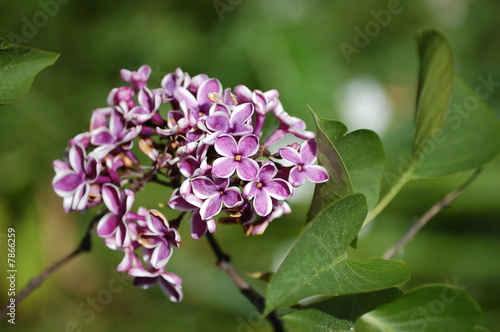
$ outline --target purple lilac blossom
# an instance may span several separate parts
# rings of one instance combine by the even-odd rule
[[[165,268],[175,248],[180,246],[181,240],[177,230],[184,214],[189,214],[191,236],[196,239],[216,231],[216,220],[224,224],[239,224],[247,235],[261,235],[272,221],[292,211],[286,201],[305,180],[317,183],[328,181],[329,177],[324,167],[314,164],[317,158],[317,148],[313,133],[306,130],[305,122],[285,112],[277,90],[261,91],[238,85],[233,89],[223,87],[219,80],[200,74],[192,77],[179,68],[163,77],[160,87],[148,87],[151,67],[144,65],[136,71],[122,69],[119,74],[127,84],[112,89],[107,98],[107,107],[93,110],[88,131],[77,135],[69,141],[67,161],[54,160],[55,175],[52,184],[56,194],[62,197],[64,211],[83,210],[103,203],[108,212],[98,222],[97,233],[109,248],[125,253],[116,270],[134,276],[134,285],[144,288],[158,285],[173,302],[182,300],[181,279],[173,273],[165,272]],[[141,207],[134,213],[135,192],[151,181],[172,187],[173,191],[168,200],[168,208],[181,212],[180,217],[169,222],[160,211]],[[287,146],[278,146],[279,152],[273,155],[267,148],[272,144],[277,146],[285,135],[294,135],[300,141]],[[280,124],[271,135],[262,137],[264,124],[271,116]],[[135,141],[139,149],[132,149]]]

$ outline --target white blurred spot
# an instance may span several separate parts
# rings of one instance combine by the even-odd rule
[[[458,26],[462,24],[465,20],[467,16],[469,9],[469,0],[426,0],[427,4],[433,13],[436,19],[449,26]]]
[[[380,134],[387,129],[390,123],[392,115],[392,105],[386,93],[380,83],[370,77],[362,76],[349,81],[344,87],[339,88],[338,98],[340,106],[342,120],[348,128],[349,132],[359,129],[370,129]]]

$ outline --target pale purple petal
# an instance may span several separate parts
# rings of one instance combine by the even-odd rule
[[[203,176],[191,180],[191,183],[194,194],[198,197],[202,199],[205,199],[219,193],[213,181],[207,177]]]
[[[247,183],[243,189],[243,196],[248,199],[252,199],[256,194],[259,189],[259,187],[257,187],[258,182],[257,181],[254,181]]]
[[[84,210],[86,208],[90,191],[90,185],[87,183],[83,183],[85,184],[80,185],[77,189],[73,196],[73,200],[72,209],[78,211]]]
[[[75,145],[71,147],[69,152],[68,159],[69,163],[73,169],[79,173],[81,173],[85,171],[84,163],[85,163],[86,154],[84,148],[79,144],[75,144]]]
[[[170,246],[164,242],[156,247],[153,251],[152,255],[151,256],[150,262],[153,267],[158,269],[164,267],[168,262],[168,261],[172,254],[172,250]]]
[[[216,112],[212,115],[208,116],[206,120],[206,124],[209,129],[213,131],[221,131],[219,132],[227,133],[230,129],[230,122],[229,117],[225,114],[221,112]]]
[[[100,127],[92,132],[91,144],[99,146],[100,145],[110,145],[116,143],[116,138],[111,134],[110,130],[106,127]]]
[[[191,234],[194,239],[198,239],[200,238],[206,233],[207,229],[207,221],[203,220],[198,209],[191,214],[190,222],[190,226]]]
[[[316,161],[317,151],[317,145],[315,140],[313,139],[309,139],[303,143],[301,147],[300,154],[304,166],[308,166],[312,164]]]
[[[97,232],[98,236],[103,237],[107,237],[112,235],[117,229],[120,223],[122,223],[121,217],[115,214],[109,213],[102,217],[97,226]]]
[[[297,187],[305,183],[305,174],[304,170],[299,170],[299,166],[294,166],[290,171],[289,178],[289,182],[295,187]]]
[[[167,273],[163,274],[161,274],[158,280],[159,284],[160,287],[166,296],[173,302],[179,302],[183,299],[183,294],[181,289],[180,282],[178,283],[173,283],[170,278],[166,277]]]
[[[182,87],[179,86],[175,88],[174,93],[175,98],[179,100],[180,101],[185,101],[187,107],[195,109],[198,109],[198,104],[195,97],[186,89]]]
[[[56,194],[61,197],[65,197],[72,194],[84,181],[80,175],[71,170],[67,170],[65,171],[61,171],[57,173],[52,182],[52,185]]]
[[[258,152],[259,148],[259,140],[257,136],[253,135],[249,135],[243,136],[238,143],[238,153],[244,156],[249,157],[254,155]]]
[[[259,174],[259,181],[263,183],[265,183],[273,178],[277,173],[277,169],[273,162],[269,162],[261,166],[261,168]]]
[[[106,206],[111,212],[115,214],[119,214],[121,205],[120,194],[119,189],[115,185],[109,184],[105,184],[102,189],[102,197],[104,202]]]
[[[252,91],[245,86],[243,85],[239,85],[235,87],[234,91],[235,95],[239,98],[241,102],[247,102],[251,101],[252,97]]]
[[[264,189],[270,196],[278,200],[284,200],[289,197],[292,193],[288,183],[284,180],[280,179],[275,179],[270,181],[266,182]]]
[[[214,233],[216,230],[216,224],[214,219],[210,219],[206,221],[208,231],[211,233]]]
[[[243,202],[240,191],[238,187],[230,187],[225,190],[223,195],[222,196],[222,201],[224,202],[225,206],[231,208],[242,203]]]
[[[239,178],[245,181],[249,181],[255,179],[258,173],[259,169],[258,163],[255,160],[243,157],[240,162],[234,162],[236,165],[236,171]]]
[[[214,195],[208,198],[202,205],[200,209],[200,214],[203,220],[207,220],[210,219],[215,216],[221,211],[222,205],[222,195],[218,194],[219,195]]]
[[[284,147],[286,148],[281,148],[279,149],[279,153],[283,159],[287,160],[295,165],[302,163],[302,160],[300,155],[297,150],[291,147]]]
[[[326,169],[321,166],[317,165],[309,165],[311,166],[307,166],[304,170],[305,175],[309,180],[313,182],[318,183],[326,182],[329,178],[329,176],[326,170]]]
[[[238,152],[238,146],[235,139],[232,136],[228,135],[220,135],[217,139],[214,145],[215,149],[221,156],[228,157],[234,157]]]
[[[264,190],[258,190],[256,193],[254,200],[254,208],[256,212],[259,216],[265,216],[267,215],[271,212],[272,208],[272,200],[269,194]]]
[[[251,125],[247,124],[236,124],[232,129],[232,135],[235,136],[239,136],[251,133],[253,129],[253,128]]]
[[[239,163],[234,160],[234,157],[221,157],[223,158],[219,158],[214,161],[212,171],[216,176],[224,178],[230,177],[234,172],[238,164]]]
[[[196,158],[190,155],[186,157],[179,163],[179,170],[183,176],[187,178],[191,177],[200,166],[200,164],[196,159]]]
[[[197,92],[197,98],[198,104],[202,107],[206,104],[210,104],[214,103],[208,98],[208,93],[213,93],[222,94],[222,85],[217,79],[213,78],[211,79],[205,80],[200,86]]]
[[[253,112],[253,105],[250,103],[245,103],[235,107],[232,114],[231,115],[231,124],[233,127],[237,124],[242,124],[244,123],[252,116]]]

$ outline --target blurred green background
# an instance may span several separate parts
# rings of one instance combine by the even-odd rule
[[[20,102],[0,107],[0,264],[5,269],[7,227],[15,227],[17,236],[17,286],[19,290],[42,270],[74,249],[95,212],[63,214],[61,199],[52,192],[52,160],[60,158],[70,138],[87,129],[92,109],[104,107],[110,89],[122,84],[119,74],[121,67],[134,70],[145,63],[153,68],[152,85],[157,86],[164,75],[179,67],[193,75],[203,72],[220,80],[225,88],[243,84],[252,89],[278,89],[285,108],[291,115],[302,117],[313,128],[308,104],[321,116],[345,121],[351,130],[363,127],[375,129],[383,139],[390,169],[398,168],[398,156],[407,154],[410,146],[418,67],[415,34],[429,28],[437,29],[448,38],[454,52],[457,71],[475,88],[479,76],[500,81],[499,2],[494,0],[400,1],[355,1],[295,0],[146,1],[43,0],[0,3],[1,37],[42,49],[61,53],[59,60],[36,77],[32,89]],[[112,271],[123,257],[121,253],[108,250],[95,235],[93,251],[77,258],[52,276],[17,308],[16,331],[31,331],[128,331],[161,329],[171,331],[269,331],[270,327],[214,264],[215,259],[204,239],[194,241],[185,223],[181,229],[184,244],[173,256],[167,269],[183,277],[184,301],[179,304],[170,303],[157,288],[145,291],[133,287],[129,279],[118,279]],[[485,310],[482,324],[497,332],[500,322],[500,244],[500,165],[498,161],[487,167],[482,176],[396,256],[407,264],[413,276],[406,289],[425,282],[449,282],[463,285]],[[293,215],[274,221],[263,236],[247,238],[238,227],[219,225],[216,235],[240,272],[270,271],[276,268],[299,232],[312,194],[308,191],[292,202]],[[439,180],[411,182],[361,237],[354,257],[379,257],[406,231],[414,217],[423,214],[431,205],[461,184],[469,174]],[[340,45],[355,45],[356,29],[364,30],[381,10],[386,10],[396,3],[396,9],[378,30],[373,30],[357,51],[346,57]],[[169,193],[152,185],[138,195],[138,203],[154,209],[168,200]],[[486,102],[500,118],[500,92],[495,91]],[[92,311],[84,303],[98,295],[107,304]],[[2,305],[7,299],[6,282],[4,278],[0,283],[0,298]],[[256,280],[253,285],[262,292],[266,285]],[[15,328],[3,320],[0,329]]]

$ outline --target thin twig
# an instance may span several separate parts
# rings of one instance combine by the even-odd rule
[[[76,249],[67,256],[58,261],[29,282],[22,291],[19,292],[15,298],[16,306],[26,297],[37,288],[40,287],[44,280],[54,272],[66,264],[79,254],[85,252],[90,252],[91,248],[91,237],[96,225],[100,218],[107,212],[103,210],[94,217],[88,227],[86,232],[79,245]],[[9,310],[7,304],[0,312],[0,320],[6,315]]]
[[[217,259],[217,267],[222,270],[229,276],[240,291],[254,306],[261,314],[264,312],[265,304],[265,298],[258,293],[240,276],[231,263],[231,259],[229,255],[225,254],[221,249],[213,235],[207,232],[206,236],[211,247]],[[285,332],[283,323],[277,316],[275,311],[271,311],[265,318],[272,324],[275,332]]]
[[[388,260],[401,248],[416,235],[416,233],[432,219],[436,215],[442,210],[446,207],[457,197],[479,176],[482,171],[482,168],[478,168],[472,176],[468,178],[466,182],[462,184],[459,188],[455,190],[446,196],[429,209],[420,219],[416,220],[405,234],[399,239],[397,243],[390,248],[383,256],[383,259]]]

